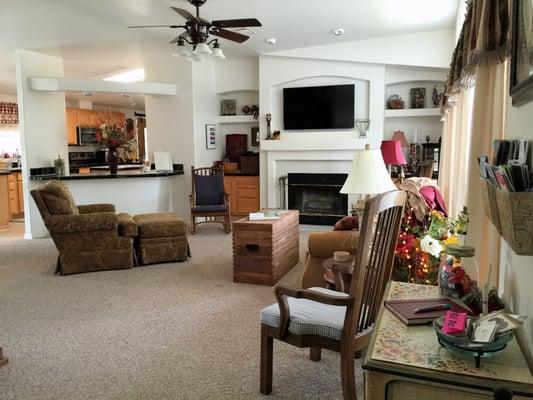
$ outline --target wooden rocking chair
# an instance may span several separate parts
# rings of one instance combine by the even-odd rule
[[[190,196],[191,216],[191,234],[195,234],[196,226],[205,223],[221,223],[226,233],[231,232],[230,208],[229,196],[224,189],[224,173],[222,169],[218,167],[195,168],[191,166],[192,180],[192,192]],[[196,222],[198,217],[204,218],[204,221]]]
[[[342,273],[353,274],[349,294],[322,288],[297,289],[281,286],[275,288],[276,303],[262,310],[260,314],[261,324],[261,354],[260,393],[271,394],[272,388],[273,338],[303,348],[310,347],[310,360],[320,361],[322,348],[340,352],[342,389],[344,399],[356,399],[354,360],[356,353],[367,347],[386,285],[390,279],[393,265],[395,245],[398,237],[405,199],[405,193],[401,191],[392,191],[375,197],[366,202],[362,226],[354,262],[351,267],[333,266],[338,282],[343,282]]]

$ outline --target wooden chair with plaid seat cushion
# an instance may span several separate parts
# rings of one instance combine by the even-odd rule
[[[401,191],[392,191],[375,197],[366,202],[364,215],[354,262],[351,267],[334,266],[338,282],[342,280],[341,273],[352,273],[350,292],[344,293],[322,288],[296,289],[280,286],[275,288],[276,303],[262,310],[260,314],[261,326],[261,357],[260,390],[264,395],[272,392],[273,338],[299,347],[310,348],[310,358],[314,361],[320,360],[322,348],[340,352],[342,388],[344,399],[356,399],[354,364],[355,354],[367,346],[386,285],[390,279],[394,260],[394,250],[399,231],[405,200],[405,193]]]

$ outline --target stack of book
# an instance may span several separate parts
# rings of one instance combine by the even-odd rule
[[[478,159],[480,170],[480,176],[490,181],[496,187],[511,192],[524,192],[533,190],[531,171],[527,163],[527,158],[529,150],[529,142],[526,140],[496,140],[494,143],[494,157],[491,164],[489,164],[487,155],[480,156]]]

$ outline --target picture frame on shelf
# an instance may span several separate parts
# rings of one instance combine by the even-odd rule
[[[259,142],[259,127],[252,127],[251,130],[251,146],[254,147],[258,147],[260,143]]]
[[[222,99],[221,102],[221,114],[222,116],[226,116],[237,115],[236,99]]]
[[[214,124],[206,124],[205,126],[206,140],[206,149],[209,150],[213,150],[217,148],[216,126],[215,124]]]
[[[424,87],[420,87],[416,88],[411,88],[410,91],[410,104],[412,109],[420,109],[425,108],[425,104],[426,88]]]

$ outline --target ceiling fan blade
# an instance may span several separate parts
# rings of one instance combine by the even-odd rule
[[[179,28],[184,26],[176,25],[145,25],[143,26],[128,26],[128,28],[151,28],[160,27],[175,28]]]
[[[254,18],[250,18],[246,19],[240,19],[220,20],[212,21],[212,25],[219,28],[227,28],[250,27],[258,27],[262,26],[261,22]]]
[[[175,7],[171,7],[174,11],[187,20],[196,20],[196,17],[188,11],[183,9],[180,9]]]
[[[234,32],[216,27],[209,31],[210,34],[229,40],[239,43],[242,43],[249,39],[249,36],[243,35],[239,33]]]

